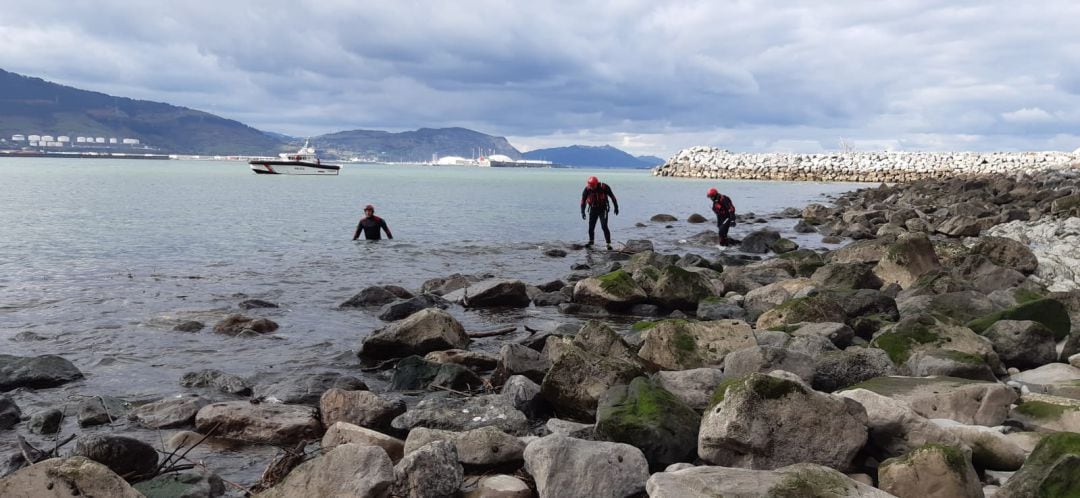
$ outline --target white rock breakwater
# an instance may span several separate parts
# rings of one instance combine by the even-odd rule
[[[1080,218],[1071,217],[1063,219],[1044,219],[1034,222],[1015,221],[996,226],[989,230],[989,235],[1011,238],[1029,246],[1038,259],[1039,265],[1031,280],[1046,286],[1049,291],[1064,292],[1080,289]]]
[[[1019,153],[999,152],[984,153],[966,152],[939,153],[929,152],[861,152],[818,154],[767,153],[734,153],[716,148],[699,146],[681,150],[665,163],[652,171],[655,176],[738,179],[809,181],[842,181],[899,183],[931,178],[944,178],[998,174],[1036,173],[1042,171],[1080,168],[1080,154],[1060,152],[1023,152]]]

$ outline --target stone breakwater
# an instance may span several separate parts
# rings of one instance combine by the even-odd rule
[[[923,179],[935,179],[1002,174],[1034,173],[1055,170],[1066,170],[1080,168],[1080,154],[1059,152],[987,153],[964,152],[950,153],[916,152],[864,152],[817,154],[764,153],[757,154],[734,153],[721,149],[701,146],[681,150],[667,162],[653,170],[653,176],[689,177],[694,178],[801,181],[833,181],[902,183]]]

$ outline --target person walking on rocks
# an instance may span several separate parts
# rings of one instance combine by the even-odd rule
[[[728,232],[731,226],[735,226],[735,208],[730,198],[718,192],[716,188],[710,188],[707,193],[708,198],[713,201],[712,208],[713,212],[717,215],[718,231],[718,245],[721,247],[731,245],[732,240],[728,238]]]
[[[374,215],[374,206],[369,204],[364,209],[365,216],[361,218],[354,233],[353,240],[357,240],[363,231],[366,240],[381,240],[381,230],[385,231],[388,239],[394,239],[384,219]]]
[[[608,226],[608,215],[609,207],[613,206],[615,215],[619,214],[618,202],[610,187],[606,184],[601,182],[594,176],[589,176],[586,186],[582,193],[580,208],[582,219],[586,219],[586,207],[588,207],[588,229],[589,241],[585,247],[590,248],[594,245],[595,222],[600,221],[608,251],[612,249],[610,232]]]

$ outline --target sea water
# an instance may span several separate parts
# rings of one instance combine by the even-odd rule
[[[355,374],[377,388],[384,379],[361,373],[354,353],[361,339],[382,324],[371,312],[337,309],[337,305],[367,286],[392,283],[416,290],[424,280],[456,273],[488,273],[538,284],[568,274],[572,263],[584,261],[584,251],[571,251],[567,258],[544,257],[540,248],[588,240],[579,202],[586,178],[594,174],[613,188],[621,213],[609,219],[616,246],[629,239],[651,239],[659,250],[715,256],[715,247],[680,245],[687,237],[716,227],[705,192],[711,186],[732,197],[740,213],[766,214],[825,200],[825,196],[856,188],[853,184],[705,180],[657,178],[642,170],[527,169],[370,165],[345,165],[339,177],[257,176],[241,162],[161,161],[32,158],[0,161],[0,353],[22,355],[58,354],[84,371],[87,379],[58,388],[16,394],[24,413],[69,404],[66,432],[122,432],[158,445],[158,434],[135,426],[76,429],[73,405],[87,396],[109,395],[140,403],[191,390],[177,384],[183,372],[210,368],[257,379],[325,371]],[[282,327],[268,338],[232,338],[213,334],[208,328],[250,297],[276,302],[282,307],[243,312],[277,321]],[[571,320],[551,308],[490,312],[451,310],[470,331],[523,322],[541,328],[555,321]],[[256,480],[273,448],[207,454],[224,477],[249,483]],[[350,240],[364,205],[373,204],[396,238],[375,243]],[[768,224],[741,224],[732,231],[736,237],[765,226],[789,230],[794,220],[770,219]],[[204,321],[209,327],[198,334],[170,330],[183,318]],[[0,434],[0,457],[15,450],[15,430]],[[651,223],[648,218],[660,212],[677,216],[678,223]],[[504,337],[479,342],[475,347],[495,352]],[[696,226],[684,221],[692,213],[704,214],[710,221]],[[12,340],[21,332],[33,332],[42,340]],[[812,247],[820,241],[808,236],[799,241]]]

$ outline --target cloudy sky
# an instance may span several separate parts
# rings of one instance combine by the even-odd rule
[[[683,147],[706,144],[736,151],[907,150],[1073,150],[1080,146],[1080,1],[957,0],[707,1],[357,1],[353,0],[283,1],[5,0],[0,6],[0,68],[85,89],[196,108],[241,121],[264,130],[303,136],[359,128],[397,131],[428,127],[462,126],[507,137],[522,150],[574,144],[611,144],[637,154],[669,155]]]

